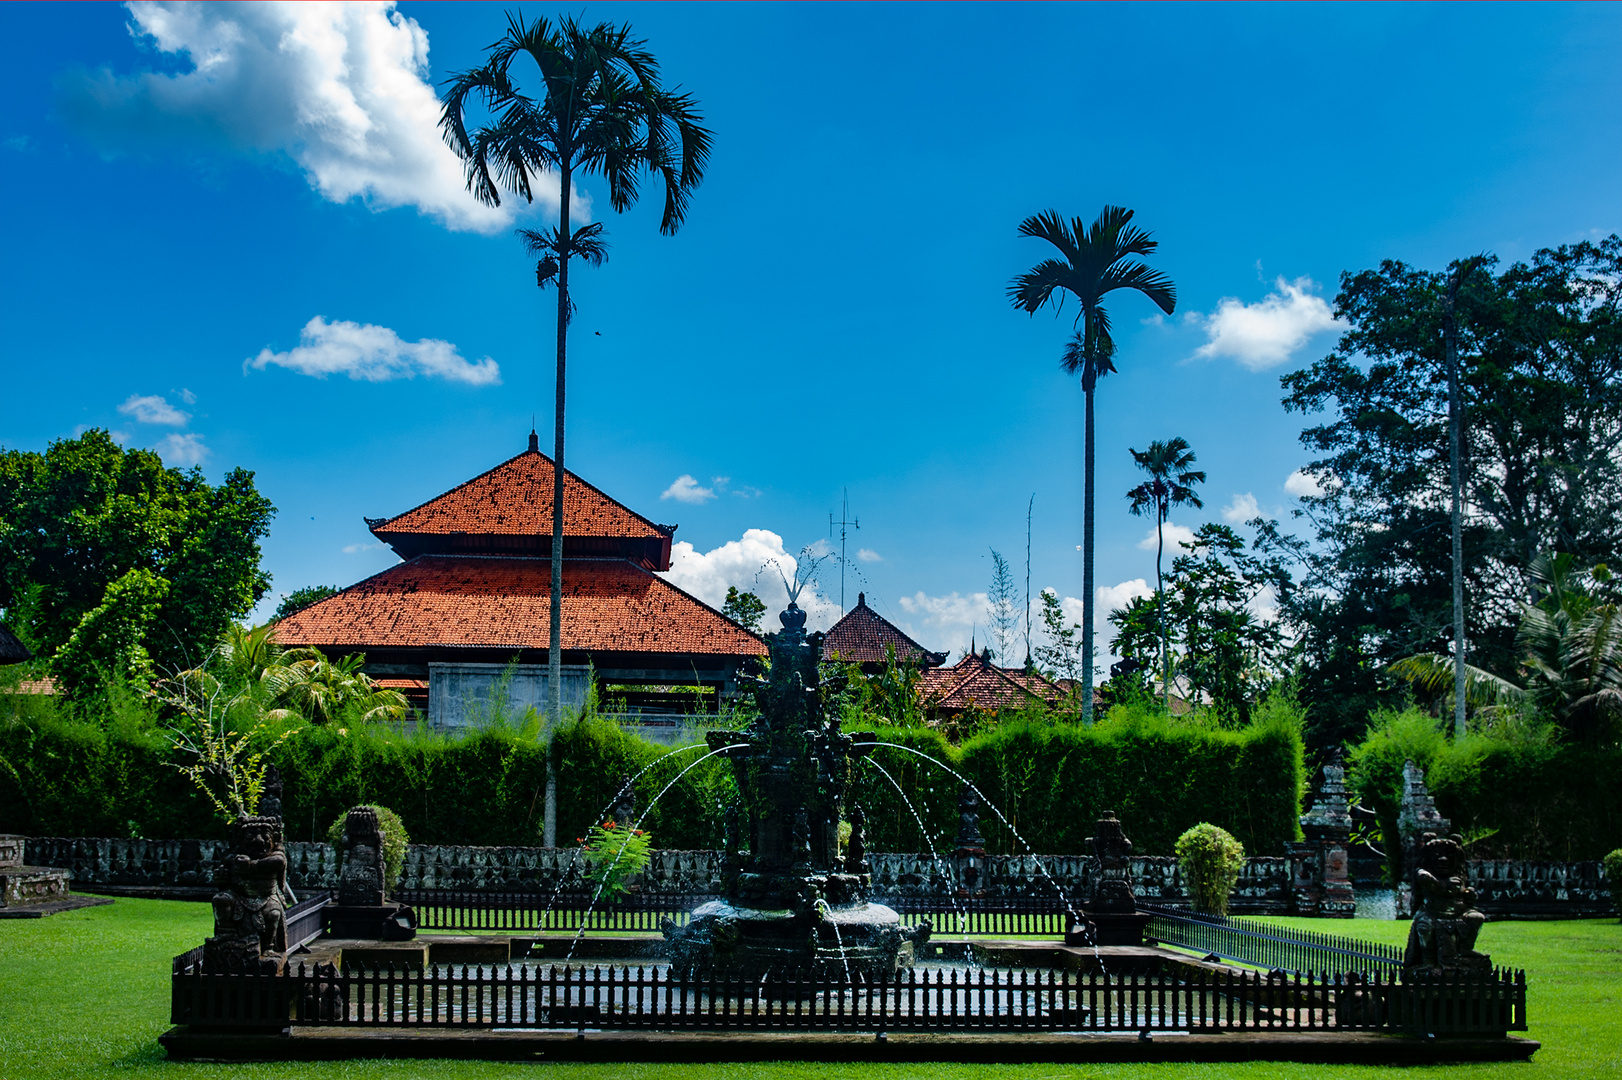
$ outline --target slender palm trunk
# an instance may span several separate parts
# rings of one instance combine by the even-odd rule
[[[1449,284],[1444,311],[1444,329],[1449,399],[1452,591],[1454,626],[1454,719],[1455,737],[1462,739],[1466,732],[1466,668],[1462,536],[1462,406],[1454,303],[1462,274],[1456,272]]]
[[[1157,581],[1156,595],[1157,599],[1157,621],[1159,625],[1161,650],[1163,691],[1165,707],[1169,713],[1169,654],[1166,623],[1164,617],[1164,602],[1162,576],[1163,546],[1163,527],[1170,508],[1164,504],[1157,504],[1157,561],[1156,565]]]
[[[570,213],[571,191],[571,170],[567,166],[562,170],[559,227],[557,310],[553,521],[551,550],[545,793],[544,798],[543,847],[556,847],[557,791],[556,756],[553,743],[562,717],[561,691],[563,556],[566,347],[569,306],[568,279],[571,232]]]
[[[1095,486],[1094,419],[1094,393],[1096,386],[1096,368],[1089,355],[1083,373],[1085,402],[1084,459],[1084,542],[1083,624],[1082,659],[1082,724],[1089,727],[1093,722],[1094,588],[1094,490]],[[1086,312],[1085,341],[1091,342],[1090,324],[1092,313]]]

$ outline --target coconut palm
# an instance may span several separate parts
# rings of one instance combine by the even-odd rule
[[[1622,612],[1616,578],[1603,564],[1579,571],[1571,554],[1536,557],[1528,569],[1528,581],[1540,598],[1536,603],[1523,605],[1516,641],[1522,655],[1524,687],[1472,665],[1464,664],[1464,695],[1471,704],[1490,707],[1525,702],[1548,714],[1581,739],[1603,738],[1622,716]],[[1455,695],[1455,658],[1433,653],[1408,656],[1391,664],[1387,670],[1429,691]]]
[[[667,235],[678,231],[691,193],[701,181],[712,140],[691,96],[662,88],[658,63],[626,25],[599,24],[588,29],[567,15],[555,23],[510,14],[507,33],[489,48],[485,65],[453,76],[443,100],[440,126],[449,145],[464,161],[468,188],[485,204],[500,205],[503,191],[531,203],[536,185],[559,181],[559,216],[555,229],[519,231],[527,249],[538,256],[537,281],[542,288],[555,284],[557,292],[554,484],[551,556],[548,718],[555,724],[561,716],[561,659],[565,382],[567,327],[574,307],[569,292],[569,263],[576,255],[599,265],[604,255],[600,223],[574,229],[570,213],[576,176],[595,175],[606,181],[612,208],[622,212],[638,200],[644,173],[655,173],[662,182],[665,197],[660,229]],[[548,754],[543,843],[556,844],[556,769]],[[532,96],[521,91],[512,64],[526,56],[539,72],[538,93]],[[471,101],[491,114],[490,122],[470,132],[466,112]]]
[[[1019,225],[1020,235],[1044,239],[1060,251],[1061,258],[1048,258],[1012,280],[1007,293],[1014,306],[1032,314],[1052,300],[1061,311],[1065,294],[1073,295],[1080,309],[1074,321],[1080,328],[1064,350],[1063,367],[1068,373],[1079,374],[1085,399],[1083,644],[1082,649],[1082,723],[1092,723],[1095,498],[1094,395],[1098,378],[1116,370],[1109,315],[1100,303],[1107,294],[1120,288],[1138,290],[1169,315],[1175,308],[1175,287],[1169,278],[1134,258],[1155,253],[1159,244],[1146,232],[1130,225],[1133,210],[1107,205],[1090,227],[1079,216],[1068,223],[1054,210],[1030,217]]]
[[[1156,572],[1156,600],[1160,642],[1162,680],[1166,707],[1170,707],[1169,645],[1164,610],[1162,570],[1165,525],[1172,507],[1186,505],[1201,509],[1203,504],[1193,487],[1205,481],[1206,473],[1191,469],[1197,457],[1184,438],[1175,437],[1166,441],[1152,441],[1146,451],[1129,450],[1137,467],[1148,475],[1149,479],[1128,491],[1127,496],[1131,501],[1130,512],[1138,517],[1153,512],[1156,518],[1157,549]]]

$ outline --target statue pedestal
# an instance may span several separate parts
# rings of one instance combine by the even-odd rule
[[[1139,946],[1143,944],[1145,927],[1152,917],[1151,913],[1143,912],[1082,911],[1083,916],[1093,928],[1092,937],[1088,937],[1085,927],[1072,924],[1067,927],[1065,941],[1066,945]]]
[[[323,926],[326,935],[334,938],[391,941],[409,941],[416,935],[416,918],[414,909],[407,905],[391,903],[376,905],[329,905],[322,910]]]

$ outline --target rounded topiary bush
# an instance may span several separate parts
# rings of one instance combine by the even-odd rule
[[[1227,831],[1209,823],[1202,822],[1183,833],[1176,842],[1175,850],[1185,887],[1195,912],[1226,917],[1230,894],[1237,881],[1245,860],[1244,846]]]
[[[410,839],[398,815],[388,807],[372,804],[364,804],[353,809],[367,808],[376,812],[383,835],[383,853],[386,888],[391,890],[397,886],[403,871],[404,858]],[[344,827],[348,814],[347,809],[337,817],[328,830],[327,840],[341,855],[343,848]]]
[[[1614,905],[1622,916],[1622,847],[1606,854],[1602,864]]]

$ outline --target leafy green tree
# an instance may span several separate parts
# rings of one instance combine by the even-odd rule
[[[487,50],[486,64],[454,76],[444,97],[440,125],[446,140],[464,162],[468,188],[485,204],[500,205],[503,190],[530,203],[536,186],[558,176],[560,195],[558,225],[547,231],[520,230],[529,251],[540,256],[536,277],[541,288],[556,283],[556,380],[548,715],[553,724],[562,719],[561,675],[564,448],[567,329],[574,308],[569,285],[570,261],[577,256],[599,265],[605,256],[600,222],[574,229],[571,214],[576,177],[593,174],[607,181],[610,205],[622,212],[638,201],[643,174],[651,172],[662,182],[665,197],[660,229],[669,236],[681,226],[690,196],[702,179],[712,140],[692,97],[662,87],[658,63],[627,25],[598,24],[588,29],[567,15],[553,22],[509,14],[507,32]],[[556,770],[548,764],[543,843],[556,844]],[[540,75],[539,94],[524,93],[511,68],[522,56],[533,62]],[[467,113],[471,101],[491,115],[489,123],[470,131]]]
[[[1293,584],[1286,568],[1273,559],[1247,550],[1244,541],[1229,526],[1207,522],[1197,531],[1185,554],[1173,560],[1173,600],[1170,620],[1178,629],[1184,651],[1178,666],[1194,697],[1209,696],[1213,709],[1244,723],[1264,692],[1284,673],[1289,653],[1279,621],[1261,618],[1253,607],[1268,591],[1287,601]]]
[[[286,595],[278,606],[272,617],[273,621],[278,621],[306,607],[339,593],[341,589],[335,586],[316,585],[299,588]]]
[[[363,671],[364,655],[354,653],[331,662],[318,649],[297,647],[281,653],[276,662],[264,670],[261,681],[271,704],[280,707],[269,714],[273,719],[295,714],[315,724],[330,724],[349,712],[362,722],[404,719],[407,706],[404,696],[396,691],[379,688]]]
[[[1134,697],[1148,697],[1151,673],[1155,670],[1161,648],[1169,648],[1169,636],[1165,631],[1164,590],[1157,592],[1154,602],[1140,596],[1131,598],[1125,607],[1114,609],[1107,618],[1118,629],[1113,647],[1122,662],[1112,667],[1109,684],[1112,700],[1121,701]],[[1171,665],[1169,659],[1162,664],[1162,670],[1169,672]],[[1169,693],[1163,697],[1163,705],[1169,710]]]
[[[119,447],[105,430],[93,429],[76,438],[54,441],[44,452],[0,451],[0,602],[8,624],[41,656],[50,656],[67,643],[90,612],[106,603],[111,584],[140,569],[168,584],[140,642],[158,670],[175,671],[197,665],[233,619],[244,617],[269,587],[269,575],[260,569],[260,540],[266,535],[275,509],[254,487],[253,472],[233,468],[216,487],[198,470],[167,469],[155,452]]]
[[[1521,660],[1514,641],[1522,604],[1530,593],[1528,569],[1539,551],[1567,551],[1582,565],[1618,562],[1622,542],[1622,361],[1622,241],[1614,234],[1599,242],[1547,248],[1499,273],[1495,259],[1461,260],[1444,271],[1425,271],[1394,261],[1342,278],[1335,311],[1351,327],[1328,358],[1283,377],[1286,409],[1325,418],[1300,436],[1315,458],[1306,468],[1323,490],[1302,502],[1317,543],[1303,561],[1304,588],[1287,613],[1304,650],[1301,692],[1318,727],[1315,742],[1337,742],[1359,731],[1371,707],[1394,703],[1400,691],[1387,688],[1381,674],[1393,660],[1418,653],[1451,654],[1457,643],[1478,668],[1512,679]],[[1455,643],[1449,546],[1451,485],[1448,341],[1457,354],[1463,517],[1461,534],[1467,639]],[[1451,308],[1452,335],[1446,294],[1456,271],[1462,280]]]
[[[1092,723],[1095,498],[1094,395],[1098,378],[1116,370],[1110,320],[1101,300],[1109,293],[1122,288],[1140,291],[1168,315],[1175,309],[1175,287],[1169,278],[1135,259],[1155,252],[1159,244],[1146,232],[1130,225],[1134,211],[1108,205],[1089,228],[1079,216],[1068,223],[1054,210],[1024,219],[1019,234],[1045,240],[1059,250],[1061,258],[1047,258],[1009,283],[1008,296],[1015,307],[1032,314],[1052,300],[1060,311],[1067,293],[1075,298],[1080,309],[1076,321],[1081,326],[1064,351],[1063,366],[1070,374],[1079,374],[1085,399],[1084,502],[1084,561],[1081,686],[1083,724]]]
[[[68,699],[81,703],[106,694],[109,684],[125,683],[141,689],[153,676],[151,659],[144,644],[169,589],[169,583],[143,567],[129,571],[108,585],[101,604],[87,613],[52,659],[51,670]]]
[[[1082,647],[1080,639],[1080,624],[1067,622],[1057,591],[1050,588],[1040,592],[1041,609],[1040,620],[1048,643],[1034,649],[1036,662],[1044,672],[1052,677],[1073,680],[1078,679],[1082,664]]]
[[[766,611],[766,604],[752,591],[741,591],[735,586],[729,586],[721,611],[723,615],[749,630],[758,634],[762,631],[761,620]]]
[[[1173,507],[1185,505],[1201,508],[1204,504],[1194,490],[1195,485],[1205,482],[1206,473],[1191,469],[1197,457],[1185,439],[1179,436],[1166,441],[1152,441],[1144,452],[1128,448],[1136,466],[1150,477],[1127,492],[1131,513],[1139,517],[1152,512],[1156,520],[1157,549],[1156,572],[1156,594],[1157,618],[1161,628],[1160,649],[1161,673],[1166,704],[1169,709],[1171,676],[1169,650],[1165,627],[1162,568],[1164,543],[1164,526]]]

